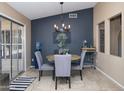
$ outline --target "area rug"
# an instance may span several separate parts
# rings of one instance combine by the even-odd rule
[[[10,83],[9,88],[10,91],[22,91],[26,90],[27,87],[31,85],[31,83],[37,78],[35,77],[26,77],[22,76],[24,77],[20,76],[22,77],[18,77]]]

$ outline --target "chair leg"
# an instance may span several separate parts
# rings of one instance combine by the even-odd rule
[[[56,81],[55,79],[55,88],[57,91],[57,77],[55,77]]]
[[[40,82],[40,77],[41,73],[39,70],[39,80]]]
[[[82,81],[82,70],[80,70],[80,75]]]
[[[67,83],[68,78],[66,76],[66,85]]]
[[[42,76],[42,71],[40,71],[40,76]]]
[[[94,68],[95,69],[96,69],[95,65]]]
[[[39,71],[39,80],[40,82],[40,78],[42,75],[42,71]]]
[[[52,79],[55,80],[55,70],[53,70],[53,74]]]
[[[69,88],[71,88],[71,77],[69,77]]]

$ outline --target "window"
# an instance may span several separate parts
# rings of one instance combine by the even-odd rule
[[[121,56],[121,49],[122,51],[121,46],[121,33],[122,35],[121,28],[121,15],[118,15],[110,19],[110,54],[117,56]]]
[[[98,25],[99,27],[99,50],[100,52],[104,52],[105,51],[104,46],[105,48],[105,40],[104,39],[105,35],[104,37],[105,31],[104,24],[106,23],[103,22]]]

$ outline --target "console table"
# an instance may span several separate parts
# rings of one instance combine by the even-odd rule
[[[86,55],[85,59],[84,66],[86,66],[90,65],[94,67],[95,70],[96,62],[96,48],[81,48],[81,51],[86,51]]]

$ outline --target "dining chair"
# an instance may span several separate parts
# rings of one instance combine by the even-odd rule
[[[80,72],[80,76],[82,81],[82,70],[83,66],[86,53],[86,51],[82,51],[81,56],[80,64],[72,65],[72,70],[79,70]]]
[[[43,59],[40,51],[36,51],[35,54],[38,65],[39,73],[39,80],[40,82],[40,78],[42,75],[42,71],[53,71],[53,79],[54,77],[54,67],[52,65],[46,64],[43,63]]]
[[[71,74],[71,55],[69,54],[65,55],[54,55],[55,65],[55,89],[57,89],[57,79],[60,77],[66,77],[66,80],[68,77],[69,83],[69,88],[71,88],[71,76],[70,78]]]

